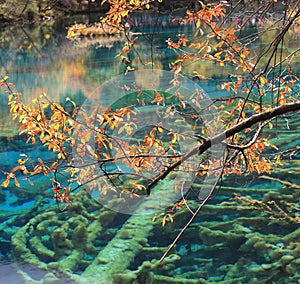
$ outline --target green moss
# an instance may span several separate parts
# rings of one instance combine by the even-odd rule
[[[34,253],[39,255],[39,258],[45,262],[47,262],[51,261],[54,257],[55,253],[44,245],[41,240],[41,239],[36,236],[35,236],[29,240],[30,244],[31,245],[33,249],[32,250]]]
[[[85,247],[87,243],[88,235],[87,228],[85,223],[80,223],[75,229],[73,233],[72,239],[72,243],[74,247],[78,248],[83,247]]]

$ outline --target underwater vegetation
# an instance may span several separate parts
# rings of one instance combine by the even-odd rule
[[[210,203],[206,205],[196,221],[188,229],[167,258],[159,262],[161,256],[186,220],[186,213],[183,209],[174,214],[174,223],[167,223],[163,229],[159,221],[153,222],[151,214],[144,216],[138,215],[128,216],[103,208],[87,194],[80,193],[73,196],[73,203],[67,211],[61,212],[56,207],[44,206],[40,198],[31,209],[24,209],[15,216],[6,216],[2,212],[1,237],[1,252],[17,265],[17,272],[26,283],[273,283],[299,283],[300,247],[299,207],[299,186],[293,183],[282,182],[282,175],[293,181],[299,161],[293,160],[277,171],[278,178],[266,177],[256,182],[256,186],[244,188],[231,187],[235,180],[225,180],[222,190]]]

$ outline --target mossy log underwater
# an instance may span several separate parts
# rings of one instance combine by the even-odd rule
[[[174,223],[167,223],[163,230],[159,221],[152,222],[153,214],[143,215],[136,214],[129,217],[103,208],[87,194],[78,193],[73,196],[73,204],[67,212],[58,212],[56,208],[38,212],[30,211],[32,216],[29,222],[15,230],[10,231],[12,239],[10,257],[18,262],[22,261],[45,272],[40,280],[20,266],[19,272],[27,283],[60,283],[61,279],[65,279],[65,283],[210,283],[214,282],[219,283],[266,283],[270,281],[278,283],[296,283],[300,280],[299,270],[300,248],[299,237],[300,233],[299,222],[299,187],[281,186],[281,169],[274,174],[279,178],[271,178],[274,188],[266,188],[263,177],[256,188],[237,188],[229,186],[233,181],[225,180],[222,195],[218,196],[203,208],[197,220],[187,230],[180,241],[162,263],[158,261],[174,236],[186,221],[186,210],[178,211],[174,216]],[[153,200],[143,203],[136,211],[148,209],[152,212],[158,206]],[[264,206],[256,205],[260,202],[270,206],[270,201],[275,202],[283,211],[267,211]],[[285,163],[282,176],[289,167],[293,168],[294,164]],[[15,224],[11,223],[7,226],[16,228],[18,220],[14,219]],[[249,197],[254,195],[258,197],[259,202]],[[199,205],[195,202],[191,206],[195,208]],[[240,194],[249,198],[242,199]],[[2,229],[9,231],[2,224]]]

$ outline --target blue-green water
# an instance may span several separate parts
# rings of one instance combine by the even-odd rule
[[[284,187],[279,181],[263,179],[257,176],[233,177],[223,181],[223,187],[215,198],[210,201],[179,241],[164,263],[158,265],[157,261],[190,217],[189,213],[185,210],[174,215],[174,223],[168,223],[163,229],[159,222],[154,223],[147,216],[131,217],[102,207],[83,192],[72,197],[73,205],[65,212],[59,211],[52,197],[50,177],[40,177],[34,181],[34,187],[23,181],[20,188],[12,186],[1,188],[0,203],[1,209],[0,222],[0,283],[107,283],[101,278],[106,274],[110,279],[112,271],[115,283],[300,283],[300,240],[299,221],[285,219],[285,214],[269,202],[274,200],[284,211],[299,219],[299,163],[295,156],[290,161],[288,156],[282,166],[274,173],[274,177],[293,183],[295,187]],[[55,101],[63,102],[67,96],[81,103],[102,83],[124,72],[124,66],[116,55],[126,40],[120,36],[87,39],[80,42],[72,42],[66,39],[65,26],[73,23],[74,19],[13,28],[7,27],[1,30],[1,74],[7,74],[18,90],[22,92],[26,103],[44,91]],[[141,57],[153,62],[153,68],[168,70],[174,54],[166,45],[165,39],[179,33],[192,34],[192,28],[177,25],[166,19],[157,27],[149,18],[137,19],[136,27],[132,30],[133,36],[138,34],[143,39],[137,47]],[[25,144],[23,138],[17,135],[18,123],[10,120],[5,94],[1,94],[1,133],[0,156],[1,182],[23,152],[30,153],[30,158],[44,157],[48,153],[38,145]],[[205,66],[209,80],[200,81],[200,85],[210,97],[222,96],[217,86],[226,77],[226,73],[212,66]],[[299,143],[296,131],[300,129],[296,117],[291,130],[286,127],[281,131],[285,138],[274,138],[274,143],[282,147]],[[231,200],[233,193],[255,198],[264,202],[261,206],[272,206],[274,214],[263,213],[259,205],[240,204]],[[102,271],[108,262],[114,262],[116,267],[126,266],[116,273],[117,269]],[[136,54],[132,61],[135,68],[143,68]],[[155,40],[152,47],[153,53],[149,52],[149,43],[154,32]],[[117,256],[108,257],[110,248]],[[122,224],[131,220],[130,229]],[[135,251],[135,255],[127,255],[130,250]],[[296,42],[292,41],[288,44],[293,47]]]

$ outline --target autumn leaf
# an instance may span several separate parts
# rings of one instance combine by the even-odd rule
[[[168,214],[169,220],[173,223],[174,220],[172,214]]]
[[[5,82],[5,80],[6,82],[9,77],[7,75],[3,77],[1,77],[0,82],[1,83]]]
[[[165,217],[164,215],[161,221],[162,225],[163,228],[165,226],[166,222],[166,216],[167,218],[166,214]]]
[[[163,128],[159,127],[157,128],[160,133],[164,132],[163,131]]]
[[[265,77],[261,76],[260,77],[260,82],[262,86],[262,87],[267,83],[267,79]]]
[[[1,184],[1,186],[6,187],[4,188],[8,187],[8,186],[10,182],[10,177],[7,177]]]
[[[20,187],[20,183],[18,181],[16,177],[14,177],[14,181],[16,186],[19,187]]]

